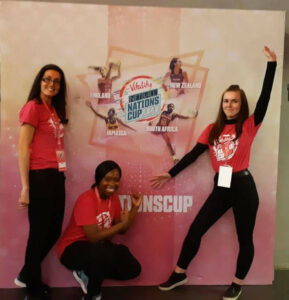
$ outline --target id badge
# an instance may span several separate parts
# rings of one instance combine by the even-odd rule
[[[56,156],[58,164],[58,170],[61,172],[66,171],[66,163],[65,154],[64,150],[56,150]]]
[[[233,171],[233,168],[230,166],[220,166],[219,168],[219,172],[218,181],[217,185],[221,187],[230,188],[231,184],[232,175]]]

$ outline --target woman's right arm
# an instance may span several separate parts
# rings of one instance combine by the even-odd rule
[[[96,224],[89,225],[83,226],[83,229],[87,238],[90,242],[96,242],[108,239],[114,236],[115,234],[120,233],[128,227],[129,221],[129,213],[130,212],[126,211],[121,214],[121,218],[120,222],[114,225],[109,228],[102,229]]]
[[[27,207],[29,204],[29,178],[30,156],[30,145],[32,141],[34,135],[35,129],[32,125],[26,123],[21,126],[20,130],[18,148],[18,162],[21,181],[22,187],[21,193],[18,201],[19,205],[19,207]]]
[[[197,143],[194,148],[181,159],[174,167],[170,169],[168,173],[163,173],[159,175],[155,176],[151,179],[152,185],[154,188],[158,188],[162,186],[167,182],[173,177],[175,176],[192,163],[207,149],[208,149],[208,145],[199,143]]]

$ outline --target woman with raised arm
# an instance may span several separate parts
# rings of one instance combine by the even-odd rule
[[[121,64],[120,62],[118,63],[114,63],[110,62],[107,69],[107,67],[91,66],[88,67],[93,70],[100,73],[101,77],[102,78],[99,78],[97,83],[100,96],[98,105],[99,104],[113,103],[114,101],[113,93],[112,88],[112,84],[116,79],[120,78],[121,74],[120,68]],[[115,67],[117,71],[117,75],[111,76],[112,69]]]
[[[176,157],[176,153],[173,147],[169,136],[167,133],[167,129],[172,121],[177,118],[181,119],[185,119],[196,118],[198,114],[196,111],[193,115],[194,116],[185,116],[174,112],[176,106],[172,103],[168,103],[170,104],[167,104],[167,109],[165,110],[161,113],[155,126],[161,128],[161,131],[156,131],[150,132],[153,134],[159,136],[161,136],[164,140],[169,149],[172,158],[175,164],[176,163],[180,160]],[[151,126],[153,122],[154,121],[150,121],[148,125]]]
[[[28,215],[30,228],[25,257],[25,263],[14,283],[19,286],[28,288],[29,299],[35,297],[41,298],[46,296],[48,292],[48,287],[42,283],[41,274],[41,263],[55,243],[61,233],[62,223],[64,214],[65,192],[65,180],[64,171],[66,167],[63,142],[64,128],[63,124],[67,123],[65,106],[66,102],[66,84],[63,71],[56,65],[50,64],[45,66],[40,70],[33,83],[27,102],[20,111],[20,128],[18,152],[19,167],[22,189],[18,202],[20,207],[24,208],[28,207]]]
[[[61,237],[58,249],[59,257],[62,264],[72,271],[74,276],[79,283],[85,295],[84,300],[101,300],[101,287],[103,280],[108,278],[120,280],[125,280],[133,278],[139,275],[141,271],[141,266],[125,245],[112,243],[110,239],[117,234],[126,232],[133,222],[136,216],[143,197],[139,194],[131,195],[132,208],[129,212],[126,207],[122,211],[120,201],[116,192],[119,186],[122,173],[118,164],[113,161],[107,160],[98,165],[95,171],[95,182],[90,189],[79,196],[75,204],[71,218],[68,226]]]
[[[191,261],[198,252],[202,236],[228,209],[232,208],[235,220],[239,244],[239,251],[235,278],[223,297],[224,300],[238,299],[241,293],[241,285],[249,270],[254,256],[253,233],[259,200],[255,184],[252,176],[248,170],[251,145],[264,118],[268,106],[276,69],[276,54],[266,46],[263,51],[268,59],[267,68],[260,96],[253,114],[249,116],[248,102],[244,91],[237,85],[232,85],[223,93],[216,121],[208,126],[200,136],[195,147],[187,154],[168,173],[164,173],[152,178],[152,187],[160,187],[197,159],[205,150],[209,149],[212,166],[216,173],[214,180],[214,188],[190,227],[184,242],[176,267],[168,280],[159,286],[160,290],[167,291],[186,283],[187,279],[185,272]]]
[[[119,130],[119,124],[131,130],[136,131],[135,129],[128,125],[124,123],[121,119],[116,116],[117,115],[115,110],[113,107],[108,110],[107,115],[108,116],[105,116],[97,112],[93,107],[90,101],[86,101],[86,105],[90,108],[97,117],[99,117],[105,121],[107,129],[112,131]]]

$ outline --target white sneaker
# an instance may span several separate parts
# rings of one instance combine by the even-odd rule
[[[21,281],[19,277],[16,277],[14,280],[15,285],[19,286],[17,287],[25,288],[27,286],[26,283]]]
[[[87,294],[87,290],[88,278],[84,272],[85,271],[79,270],[74,270],[73,273],[73,275],[77,282],[79,283],[82,290],[84,294]]]

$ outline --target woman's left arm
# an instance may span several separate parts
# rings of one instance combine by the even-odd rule
[[[138,193],[139,194],[131,194],[131,199],[132,207],[130,211],[129,212],[129,218],[127,224],[119,233],[125,233],[132,224],[134,221],[137,214],[139,208],[142,202],[143,197],[142,196],[142,195]]]
[[[121,119],[117,118],[116,118],[119,123],[125,127],[134,131],[135,131],[137,130],[132,127],[123,122]]]
[[[113,64],[117,66],[117,75],[113,76],[111,79],[111,80],[115,80],[119,78],[120,78],[121,74],[120,68],[121,64],[120,63],[118,64]]]
[[[184,82],[188,83],[188,77],[187,72],[183,71],[185,72],[183,72]]]
[[[264,79],[263,84],[262,90],[257,103],[254,113],[254,120],[255,126],[259,125],[263,120],[265,116],[270,98],[272,88],[277,64],[277,60],[275,52],[271,50],[267,47],[264,47],[264,53],[268,60],[267,67]]]

